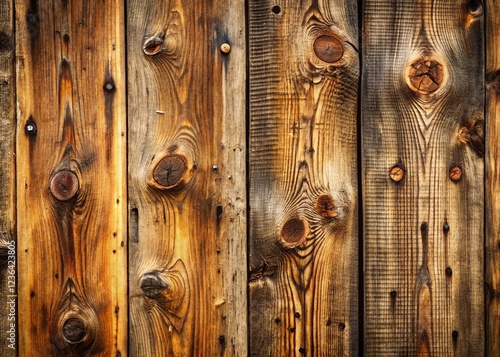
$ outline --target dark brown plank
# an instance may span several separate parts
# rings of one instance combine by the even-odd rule
[[[16,31],[18,124],[17,133],[17,169],[19,264],[19,356],[117,356],[127,354],[127,274],[126,185],[126,152],[125,59],[123,9],[121,1],[40,1],[16,0]]]
[[[485,204],[486,219],[485,260],[486,274],[485,278],[486,288],[486,350],[487,356],[500,356],[500,340],[499,336],[500,326],[500,240],[498,236],[500,229],[500,131],[499,123],[500,119],[500,3],[490,0],[485,3],[487,8],[486,35],[486,86],[487,90],[486,125],[486,139],[487,145],[485,174],[486,172],[486,197]],[[472,5],[478,2],[471,2]]]
[[[250,115],[250,208],[250,352],[252,356],[283,356],[300,355],[319,356],[357,355],[358,351],[358,228],[356,150],[357,93],[359,70],[357,43],[357,2],[340,0],[307,2],[287,1],[249,1]]]
[[[174,1],[132,0],[127,2],[128,55],[129,175],[130,264],[129,269],[130,299],[130,355],[135,356],[247,356],[246,277],[245,82],[245,36],[244,1]]]
[[[483,18],[481,5],[472,6],[464,1],[424,0],[413,1],[367,0],[364,11],[364,70],[362,92],[363,182],[365,258],[365,351],[367,356],[479,356],[484,354],[483,256],[484,222],[483,164],[484,90]]]
[[[17,301],[16,270],[15,201],[15,159],[14,155],[15,149],[15,85],[14,62],[15,49],[14,26],[14,6],[12,0],[0,0],[0,208],[0,302],[2,307],[0,311],[0,356],[15,356],[17,347],[16,326],[17,328],[16,305]]]

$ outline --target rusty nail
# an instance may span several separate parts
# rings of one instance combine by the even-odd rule
[[[231,48],[231,46],[227,43],[223,43],[220,47],[220,49],[222,53],[227,54],[230,52]]]
[[[452,166],[449,170],[449,176],[452,181],[456,182],[461,180],[462,175],[462,171],[461,167],[457,166]]]
[[[404,177],[404,171],[401,167],[397,166],[394,166],[390,171],[390,177],[393,182],[400,182]]]
[[[318,37],[315,41],[313,46],[316,56],[323,61],[329,63],[334,63],[338,61],[342,58],[344,52],[343,47],[340,41],[336,38],[332,36],[328,35],[323,35]]]
[[[61,170],[54,175],[51,180],[50,185],[50,189],[51,193],[57,200],[62,201],[67,201],[74,197],[78,191],[79,187],[79,182],[78,178],[74,172],[67,170]]]

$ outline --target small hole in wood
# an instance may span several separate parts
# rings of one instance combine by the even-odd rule
[[[282,11],[281,10],[280,6],[276,5],[272,7],[272,11],[274,14],[278,14]]]
[[[145,41],[144,45],[143,46],[143,51],[145,54],[149,56],[153,56],[157,54],[161,51],[163,43],[163,39],[159,37],[154,37]]]
[[[482,5],[480,1],[474,0],[469,0],[466,4],[466,10],[473,16],[478,16],[482,14]]]

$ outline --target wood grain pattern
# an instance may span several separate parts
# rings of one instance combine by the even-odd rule
[[[15,213],[15,159],[14,155],[15,149],[14,135],[15,131],[15,85],[14,62],[15,45],[14,32],[14,6],[12,0],[0,0],[0,7],[0,208],[0,300],[1,304],[0,315],[0,356],[15,356],[17,345],[16,331],[17,323],[15,310],[17,301],[15,256],[16,252]]]
[[[17,170],[19,257],[19,330],[19,356],[127,356],[127,299],[126,160],[126,126],[123,7],[119,1],[91,2],[16,0],[16,32],[18,125],[17,132]]]
[[[250,355],[255,356],[279,356],[302,355],[325,356],[354,355],[358,354],[358,227],[356,149],[357,96],[359,67],[357,43],[357,2],[348,1],[276,2],[252,0],[249,4],[250,116],[250,173],[250,254],[249,258],[250,280]]]
[[[487,146],[485,171],[486,175],[485,200],[486,235],[485,244],[486,274],[485,278],[486,290],[486,318],[485,322],[486,332],[486,356],[500,356],[500,340],[499,336],[500,326],[500,240],[498,236],[500,229],[500,131],[499,123],[500,119],[500,3],[493,1],[486,1],[485,6],[487,7],[486,32],[486,84],[487,92],[486,123],[485,133],[487,133],[486,142]]]
[[[173,1],[132,0],[127,2],[129,147],[129,194],[130,254],[129,262],[130,310],[130,355],[135,356],[209,356],[222,355],[247,356],[246,277],[245,82],[245,25],[243,1]]]
[[[365,353],[370,356],[467,356],[484,354],[483,223],[484,85],[483,19],[481,3],[472,6],[471,2],[420,0],[400,2],[380,0],[369,0],[365,2],[362,101],[364,233],[365,243]],[[391,174],[394,167],[400,168],[404,175],[401,180]]]

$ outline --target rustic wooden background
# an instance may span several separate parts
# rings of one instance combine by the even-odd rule
[[[0,356],[500,356],[500,124],[500,13],[500,2],[493,0],[238,0],[147,0],[107,1],[73,0],[0,0],[0,337]]]

